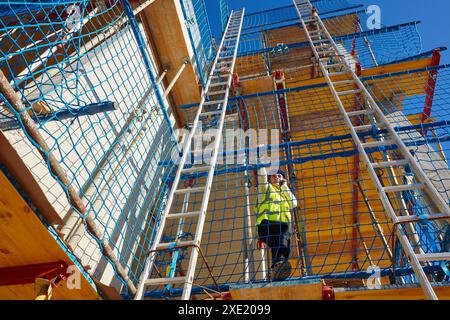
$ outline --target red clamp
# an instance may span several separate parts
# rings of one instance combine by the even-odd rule
[[[333,300],[335,299],[334,290],[333,288],[329,286],[323,285],[322,295],[322,299],[325,300]]]
[[[221,300],[232,300],[232,297],[230,292],[222,292],[221,295]]]
[[[190,179],[189,179],[184,182],[184,186],[187,188],[192,188],[195,184],[195,180],[196,179],[192,178]]]
[[[258,249],[264,249],[266,248],[266,244],[262,239],[258,239],[258,243],[257,245]]]
[[[19,285],[34,283],[37,278],[41,278],[49,280],[55,284],[55,285],[64,280],[71,275],[67,273],[68,265],[63,261],[58,261],[56,262],[18,266],[0,268],[0,286]]]
[[[234,89],[240,87],[240,81],[239,77],[237,73],[233,73],[232,78],[232,88]]]

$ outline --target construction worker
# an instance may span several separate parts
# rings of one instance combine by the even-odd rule
[[[287,184],[285,172],[279,169],[277,173],[268,176],[265,167],[258,170],[258,201],[255,207],[257,231],[260,240],[270,247],[272,255],[272,280],[283,280],[290,276],[291,270],[291,266],[289,262],[291,229],[291,223],[292,219],[291,214],[292,210],[297,206],[297,201]]]

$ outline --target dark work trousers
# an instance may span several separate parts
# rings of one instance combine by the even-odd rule
[[[272,255],[272,265],[279,261],[283,261],[289,259],[290,249],[290,238],[291,234],[290,229],[290,223],[282,222],[278,222],[263,220],[259,226],[258,224],[258,236],[266,245],[270,247]]]

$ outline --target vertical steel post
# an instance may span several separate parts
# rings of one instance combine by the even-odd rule
[[[297,255],[301,260],[302,263],[301,270],[302,275],[306,271],[310,273],[312,272],[311,268],[311,264],[308,258],[306,240],[304,233],[299,231],[304,227],[300,223],[298,217],[298,212],[296,208],[293,209],[294,234],[297,245]],[[277,93],[276,98],[280,119],[280,125],[282,132],[282,139],[285,144],[291,141],[288,108],[285,93]],[[285,148],[285,152],[288,163],[288,176],[289,182],[294,190],[294,193],[297,189],[297,180],[295,174],[295,170],[292,159],[292,151],[290,145],[287,144]],[[282,71],[279,70],[274,73],[275,90],[279,91],[285,89],[284,76]]]
[[[358,208],[359,202],[359,192],[358,187],[360,176],[360,160],[359,153],[355,153],[353,160],[353,170],[352,193],[352,214],[353,218],[352,235],[352,270],[359,270],[358,258],[359,244],[358,230],[359,222],[359,212]],[[356,93],[354,101],[355,101],[355,111],[361,110],[362,93]],[[356,63],[355,68],[355,72],[358,77],[361,76],[362,71],[360,63]],[[355,41],[352,45],[352,55],[356,58]],[[359,118],[356,118],[355,123],[356,126],[361,125],[361,122]]]
[[[255,280],[255,264],[253,251],[254,243],[254,239],[252,229],[252,213],[250,201],[250,188],[249,190],[250,182],[249,171],[245,169],[244,176],[245,181],[244,184],[244,189],[246,202],[244,222],[244,277],[246,284],[254,280]],[[238,110],[240,115],[241,127],[245,132],[249,130],[249,121],[245,104],[241,98],[238,102]],[[233,74],[233,79],[232,86],[235,96],[240,96],[240,82],[237,74]],[[247,151],[245,154],[245,165],[249,165],[249,157]],[[263,270],[263,278],[267,277],[266,276],[265,270]],[[245,147],[245,140],[244,142],[244,149]],[[253,174],[256,174],[255,170]]]

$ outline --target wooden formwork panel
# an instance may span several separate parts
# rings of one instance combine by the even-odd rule
[[[301,284],[277,283],[261,285],[257,285],[246,287],[231,289],[230,291],[231,295],[234,300],[322,300],[322,295],[323,285],[320,281],[313,283]]]
[[[371,261],[381,268],[389,268],[391,264],[382,240],[375,229],[369,211],[360,194],[357,207],[359,222],[358,239],[354,241],[353,212],[353,176],[354,156],[345,156],[319,160],[314,160],[294,165],[298,180],[296,194],[299,201],[299,214],[303,219],[306,241],[312,263],[313,273],[325,274],[351,271],[354,257],[353,241],[358,245],[358,260],[362,271],[369,266]],[[230,174],[215,177],[214,185],[216,189],[212,191],[202,244],[208,261],[214,264],[213,273],[222,280],[228,282],[243,281],[242,241],[245,231],[243,222],[246,212],[246,199],[243,193],[243,184],[238,182],[244,174],[228,173]],[[349,133],[329,89],[324,87],[286,93],[293,141],[322,138]],[[260,128],[279,128],[279,117],[275,98],[271,95],[247,99],[247,109],[250,125]],[[379,196],[363,164],[360,179],[376,219],[390,245],[392,225],[382,206]],[[323,147],[312,145],[291,148],[296,156],[330,153],[341,150],[354,150],[352,139],[331,141]],[[241,81],[246,94],[273,90],[273,81],[271,77]],[[415,68],[428,63],[428,58],[418,62],[377,68],[364,71],[366,75],[375,75],[399,71],[403,68]],[[256,190],[252,185],[249,197],[253,236],[256,232],[253,205],[254,207]],[[417,88],[409,88],[405,82],[405,95],[414,95],[421,91]],[[322,78],[296,83],[304,85],[324,83]],[[210,276],[203,265],[197,278],[203,280]],[[293,253],[291,264],[296,265],[297,256]],[[256,260],[260,259],[259,252],[255,250]],[[363,242],[370,251],[365,252]],[[295,269],[294,274],[299,276],[299,270]],[[374,157],[380,157],[380,153],[375,153]],[[381,89],[378,94],[385,95]],[[261,114],[267,117],[261,120]],[[206,280],[210,285],[213,280]],[[418,74],[419,78],[426,74]],[[403,75],[398,77],[402,81]]]
[[[308,41],[305,33],[299,21],[298,25],[283,27],[270,30],[264,31],[269,47],[273,47],[280,43],[289,44],[299,43]],[[358,14],[348,14],[343,16],[339,16],[332,18],[324,20],[324,24],[329,31],[332,36],[339,36],[343,35],[352,34],[355,32],[355,22],[358,18]]]
[[[51,235],[47,229],[10,182],[2,172],[0,172],[0,215],[0,267],[12,267],[25,265],[63,261],[69,265],[73,265],[72,261],[63,249]],[[80,289],[69,289],[66,282],[53,289],[52,299],[97,300],[101,298],[96,291],[83,275],[80,275]],[[0,286],[0,299],[34,299],[36,296],[34,290],[34,283],[22,285]]]
[[[153,5],[148,6],[141,14],[144,22],[144,28],[149,37],[153,42],[156,58],[157,56],[162,68],[167,68],[168,71],[166,76],[168,83],[173,79],[186,59],[191,62],[182,73],[170,93],[177,107],[184,105],[198,102],[201,98],[201,88],[195,74],[194,68],[195,60],[189,43],[188,32],[183,20],[180,4],[174,0],[160,0]],[[176,107],[175,112],[180,118],[179,126],[184,127],[186,119],[181,111]]]
[[[343,289],[335,290],[335,300],[425,300],[427,299],[422,288],[415,286],[391,286],[387,285],[377,289],[370,289],[363,288],[348,290]],[[450,286],[447,285],[443,286],[432,286],[439,300],[450,300]]]

